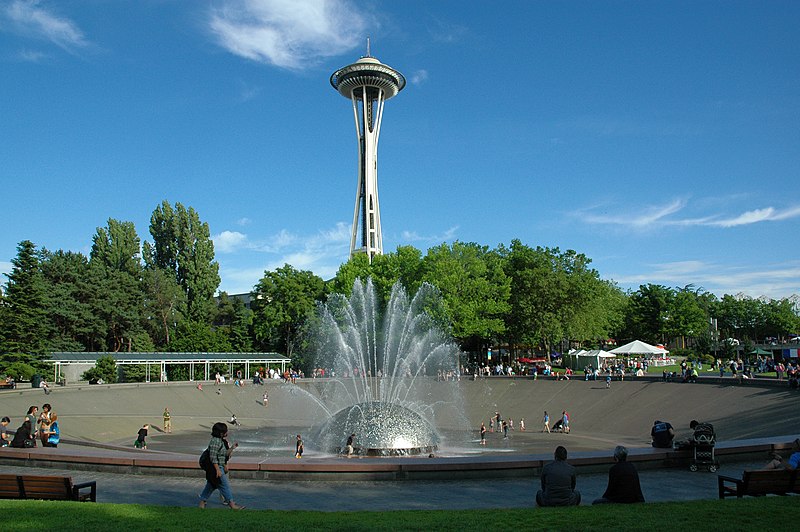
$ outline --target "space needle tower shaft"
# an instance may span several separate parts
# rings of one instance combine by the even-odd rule
[[[352,101],[358,145],[358,179],[351,237],[350,252],[351,259],[356,253],[366,253],[371,263],[375,256],[383,253],[382,238],[377,179],[377,150],[383,111],[385,101],[393,97],[405,87],[406,81],[401,73],[370,56],[368,40],[367,47],[367,55],[357,61],[334,72],[330,79],[331,85],[343,96]]]

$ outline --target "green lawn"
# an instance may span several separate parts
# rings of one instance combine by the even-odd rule
[[[790,496],[755,498],[628,505],[583,506],[575,508],[428,511],[344,512],[327,513],[311,511],[247,510],[237,512],[225,509],[206,509],[116,504],[105,504],[35,501],[0,501],[0,513],[4,530],[87,530],[93,532],[108,530],[138,531],[171,530],[282,530],[300,531],[321,530],[456,530],[460,532],[472,530],[523,530],[533,528],[549,530],[723,530],[727,531],[768,529],[774,530],[797,530],[796,505],[800,499]]]

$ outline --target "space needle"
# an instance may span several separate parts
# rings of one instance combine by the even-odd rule
[[[330,83],[340,94],[352,101],[358,144],[359,163],[357,188],[350,245],[350,258],[359,253],[366,253],[371,264],[374,257],[383,253],[377,181],[377,149],[384,105],[385,101],[393,97],[405,87],[406,81],[403,75],[370,55],[368,39],[367,44],[367,54],[354,63],[337,70],[331,75]],[[356,242],[360,232],[360,244]]]

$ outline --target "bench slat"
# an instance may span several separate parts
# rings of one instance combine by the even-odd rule
[[[11,499],[31,499],[96,501],[96,485],[95,481],[74,485],[71,477],[59,477],[15,475],[0,475],[0,498]],[[80,493],[81,489],[90,489],[90,493]]]
[[[788,493],[797,493],[800,489],[797,483],[797,471],[783,470],[759,470],[755,471],[744,471],[741,479],[719,475],[718,477],[719,499],[728,496],[735,496],[740,498],[746,495],[753,496],[759,496],[771,494],[778,495],[784,495]]]

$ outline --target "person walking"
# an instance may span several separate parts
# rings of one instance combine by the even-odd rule
[[[304,450],[304,446],[302,438],[300,434],[299,433],[296,437],[296,447],[295,458],[299,459],[303,457],[302,456]]]
[[[550,433],[550,419],[548,414],[547,411],[544,411],[543,422],[544,429],[541,431],[544,432]]]
[[[200,495],[199,508],[205,508],[208,500],[212,493],[218,489],[222,495],[223,503],[233,510],[240,510],[246,508],[234,502],[228,476],[227,464],[232,452],[238,446],[238,442],[230,446],[227,440],[228,428],[225,423],[217,422],[212,426],[211,439],[207,448],[210,462],[206,469],[206,484]]]
[[[480,430],[480,445],[486,445],[486,434],[487,430],[485,425],[482,421],[481,423]]]

